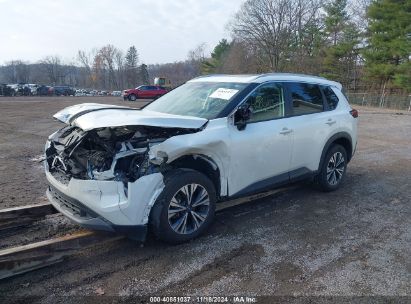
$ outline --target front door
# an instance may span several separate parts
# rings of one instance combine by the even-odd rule
[[[138,89],[140,90],[139,95],[140,98],[148,98],[152,97],[150,95],[149,87],[147,86],[142,86]]]
[[[250,96],[246,102],[250,105],[251,113],[251,117],[244,130],[240,130],[233,124],[229,125],[230,138],[231,140],[228,149],[229,155],[231,156],[228,181],[228,190],[230,196],[244,195],[267,189],[274,184],[288,181],[289,177],[288,173],[290,164],[292,140],[292,131],[285,114],[285,104],[284,89],[282,84],[277,82],[261,84]]]

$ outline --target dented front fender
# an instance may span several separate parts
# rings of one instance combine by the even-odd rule
[[[220,173],[221,185],[221,195],[223,196],[227,194],[227,188],[228,166],[230,159],[228,152],[229,138],[229,132],[227,126],[227,117],[210,121],[204,130],[197,133],[181,135],[172,137],[161,143],[151,147],[149,153],[150,161],[156,164],[163,162],[169,164],[178,159],[184,156],[191,155],[203,155],[211,159],[216,165]]]

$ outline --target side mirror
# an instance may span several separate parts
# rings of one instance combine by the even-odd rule
[[[245,129],[247,124],[247,122],[251,117],[251,113],[250,104],[246,103],[245,103],[238,108],[234,115],[234,123],[240,131]]]

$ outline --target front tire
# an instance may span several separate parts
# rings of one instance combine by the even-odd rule
[[[201,235],[211,224],[214,218],[216,199],[216,192],[213,183],[204,175],[200,172],[188,169],[178,169],[172,171],[166,175],[164,180],[165,186],[163,191],[157,199],[150,214],[150,229],[158,239],[169,243],[176,244],[185,242],[193,239]]]
[[[128,97],[129,101],[136,101],[137,97],[135,94],[132,94]]]
[[[332,146],[327,152],[319,174],[316,178],[318,184],[321,190],[327,192],[334,191],[338,189],[345,176],[347,165],[347,153],[344,147],[337,144]]]

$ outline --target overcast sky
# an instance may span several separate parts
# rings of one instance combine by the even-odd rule
[[[75,60],[78,49],[89,51],[94,48],[110,43],[121,49],[126,50],[130,45],[135,45],[140,55],[140,62],[151,63],[161,63],[178,61],[186,58],[189,50],[194,48],[202,42],[206,42],[210,50],[221,38],[229,38],[229,33],[226,28],[226,24],[240,7],[244,0],[0,0],[0,64],[13,59],[19,59],[34,62],[48,55],[59,55],[67,62]]]

